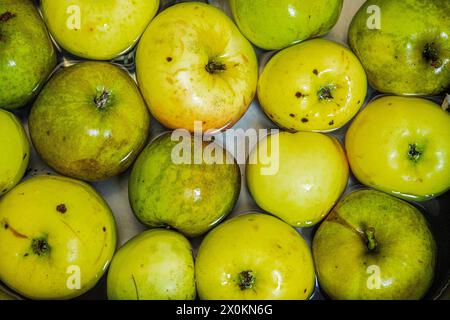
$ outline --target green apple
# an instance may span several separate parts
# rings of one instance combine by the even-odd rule
[[[256,91],[258,72],[256,55],[251,45],[241,34],[232,21],[221,11],[213,6],[197,2],[189,2],[175,5],[165,10],[152,21],[142,37],[137,50],[136,61],[137,76],[140,88],[151,112],[159,122],[170,129],[183,128],[193,132],[197,121],[202,125],[203,131],[224,129],[233,125],[243,116],[252,101]]]
[[[149,127],[149,118],[148,111],[136,85],[132,78],[122,69],[109,63],[97,62],[83,62],[63,69],[55,74],[41,92],[32,108],[29,119],[29,127],[32,140],[37,150],[45,162],[57,171],[68,176],[89,181],[95,181],[107,179],[124,171],[130,166],[145,144]]]
[[[258,95],[259,101],[265,113],[278,125],[290,131],[328,131],[342,127],[353,118],[364,102],[367,90],[367,81],[365,72],[359,61],[353,53],[345,47],[334,42],[322,39],[315,39],[298,44],[281,51],[272,58],[264,69],[258,84]]]
[[[36,176],[20,184],[0,199],[0,271],[0,280],[12,289],[24,296],[33,299],[70,299],[81,295],[91,289],[100,279],[111,261],[116,245],[116,230],[114,218],[108,205],[92,187],[80,181],[58,176]]]
[[[433,282],[436,259],[436,245],[426,220],[419,210],[404,201],[381,192],[370,190],[359,190],[351,193],[342,199],[319,228],[314,237],[313,244],[313,252],[316,269],[320,285],[332,299],[366,299],[370,300],[379,299],[419,299],[423,297]]]
[[[345,141],[348,158],[352,171],[359,181],[373,188],[407,199],[419,201],[424,201],[437,196],[450,189],[450,114],[442,109],[435,103],[425,99],[404,97],[386,96],[373,101],[357,116],[347,132]]]
[[[200,246],[196,260],[196,277],[199,297],[204,300],[304,300],[310,297],[315,287],[315,276],[313,262],[309,247],[299,233],[287,224],[272,216],[261,214],[247,214],[230,219],[211,231],[204,239]]]
[[[249,190],[258,205],[263,209],[275,215],[295,227],[308,227],[314,225],[323,219],[332,208],[346,187],[349,175],[349,171],[345,153],[339,142],[333,137],[319,133],[303,132],[294,133],[283,132],[265,137],[250,154],[247,169],[247,181]],[[269,158],[273,165],[273,172],[265,172]],[[268,159],[261,158],[262,150],[269,150]]]
[[[41,7],[44,18],[53,37],[63,48],[73,54],[84,58],[98,60],[108,60],[118,56],[135,45],[149,23],[155,15],[159,7],[159,0],[147,0],[143,1],[125,0],[41,0]]]
[[[45,25],[31,0],[0,0],[0,108],[13,109],[21,107],[28,103],[36,94],[56,66],[56,53],[46,29]]]
[[[441,93],[450,86],[450,20],[448,16],[450,9],[450,2],[446,0],[367,0],[355,16],[351,24],[349,32],[349,41],[352,48],[360,59],[368,74],[369,80],[375,89],[381,92],[402,95],[435,95]]]
[[[239,196],[241,180],[240,169],[230,154],[225,150],[214,144],[216,155],[221,155],[222,163],[215,161],[208,152],[210,145],[206,142],[199,141],[200,138],[192,136],[188,144],[194,154],[189,156],[184,163],[174,160],[173,154],[183,142],[173,141],[170,132],[160,136],[147,147],[138,158],[132,170],[129,181],[129,199],[134,212],[142,222],[152,227],[170,226],[188,236],[193,237],[202,234],[218,223],[231,212]],[[201,152],[199,161],[195,162],[195,152]]]
[[[145,232],[128,241],[117,253],[112,260],[107,279],[107,291],[109,300],[193,300],[196,296],[196,290],[194,268],[194,260],[190,243],[186,238],[174,231],[159,229],[153,229]]]
[[[22,178],[28,166],[30,155],[30,147],[28,138],[22,125],[16,117],[10,112],[0,109],[0,181],[0,196],[7,192],[17,184]]]
[[[298,42],[311,38],[320,36],[328,33],[337,21],[340,15],[343,4],[343,0],[317,0],[313,1],[309,0],[254,0],[250,1],[246,0],[230,0],[230,4],[233,16],[242,33],[254,44],[262,49],[271,50],[281,49]]]

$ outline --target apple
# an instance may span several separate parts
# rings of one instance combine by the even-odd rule
[[[130,0],[41,0],[41,7],[44,18],[52,35],[58,44],[70,53],[84,58],[98,60],[110,60],[124,53],[136,44],[145,29],[156,13],[159,7],[159,0],[134,1]]]
[[[340,300],[347,299],[355,300],[418,299],[422,298],[432,284],[436,259],[436,245],[426,220],[419,210],[404,201],[378,191],[370,190],[359,190],[346,195],[338,204],[318,229],[313,239],[313,252],[316,269],[320,285],[331,298]]]
[[[450,124],[450,114],[441,109],[439,105],[427,100],[418,98],[386,96],[373,101],[358,115],[348,130],[345,141],[348,158],[352,170],[358,180],[368,186],[409,200],[424,201],[440,195],[450,189]]]
[[[349,31],[349,43],[367,71],[369,80],[374,88],[381,92],[399,95],[435,95],[441,93],[450,86],[450,20],[447,15],[450,10],[450,2],[446,0],[408,0],[367,0],[353,19]]]
[[[176,4],[165,10],[152,21],[143,36],[138,46],[136,60],[136,71],[140,88],[151,112],[158,121],[168,128],[183,128],[194,132],[195,122],[201,122],[203,131],[224,129],[236,123],[246,111],[252,101],[256,91],[258,72],[256,55],[250,43],[244,38],[231,20],[220,10],[210,5],[196,2]]]
[[[30,155],[30,147],[28,138],[20,121],[10,112],[0,109],[0,181],[0,196],[6,193],[18,183],[22,178],[28,166]]]
[[[159,229],[153,229],[145,232],[128,241],[117,253],[112,260],[107,279],[107,291],[109,300],[193,300],[196,296],[196,290],[194,268],[194,261],[191,246],[188,240],[180,234],[174,231]]]
[[[275,50],[284,48],[301,41],[328,33],[337,21],[340,15],[343,4],[343,0],[279,0],[275,1],[271,0],[230,0],[229,2],[234,19],[243,34],[254,44],[262,49],[271,50]]]
[[[345,154],[339,142],[333,137],[319,133],[303,132],[294,133],[283,132],[276,134],[270,135],[259,142],[249,157],[247,168],[247,182],[249,190],[257,204],[266,211],[280,218],[294,227],[306,227],[313,226],[324,218],[332,208],[346,187],[349,175],[349,170]],[[268,174],[263,170],[268,162],[261,158],[261,150],[275,150],[268,157],[272,163],[278,163],[278,171],[274,170]]]
[[[357,113],[364,102],[367,90],[367,81],[365,72],[359,61],[353,53],[342,45],[324,39],[315,39],[298,44],[279,52],[272,58],[264,69],[258,84],[258,95],[259,101],[264,111],[276,124],[290,131],[328,131],[342,127]]]
[[[28,0],[2,0],[0,3],[0,108],[11,109],[15,109],[26,105],[36,94],[40,89],[56,65],[56,53],[46,29],[45,25],[40,16],[32,1]]]
[[[223,163],[214,162],[207,152],[210,146],[207,142],[200,141],[199,137],[194,136],[187,142],[193,153],[201,150],[200,161],[194,162],[195,155],[188,157],[189,163],[182,163],[174,161],[173,154],[180,144],[177,140],[173,141],[170,131],[158,137],[141,153],[133,167],[129,180],[129,197],[132,208],[139,220],[151,227],[164,227],[169,226],[190,237],[194,237],[204,233],[218,223],[231,212],[239,196],[241,181],[240,169],[230,154],[219,146],[215,145],[216,155],[222,155]],[[232,159],[226,162],[225,159]]]
[[[228,220],[211,231],[204,239],[199,248],[196,260],[196,277],[199,297],[204,300],[304,300],[309,298],[315,289],[315,276],[313,262],[310,250],[300,234],[287,224],[272,216],[261,214],[246,214]]]
[[[94,189],[87,184],[76,180],[57,176],[36,176],[20,184],[0,199],[0,280],[20,294],[31,299],[67,299],[76,297],[90,290],[101,278],[112,258],[116,244],[116,232],[114,218],[108,205]]]
[[[124,171],[131,165],[145,144],[149,128],[149,118],[148,111],[136,85],[132,78],[122,69],[109,63],[99,62],[82,62],[63,69],[55,74],[41,92],[33,106],[29,118],[29,127],[32,140],[37,150],[45,162],[57,171],[67,176],[89,181],[95,181],[107,179]]]

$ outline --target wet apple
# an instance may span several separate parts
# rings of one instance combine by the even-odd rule
[[[345,141],[348,158],[353,174],[364,184],[379,190],[410,200],[423,201],[437,196],[450,189],[450,124],[450,114],[442,109],[435,103],[428,100],[417,98],[386,96],[373,101],[358,115],[347,132]]]
[[[347,48],[331,41],[319,39],[304,42],[281,51],[272,58],[264,69],[258,84],[258,97],[262,108],[271,120],[283,128],[292,131],[328,131],[339,128],[348,123],[359,110],[365,100],[367,89],[367,81],[364,69],[354,54]]]
[[[105,62],[82,62],[59,70],[50,80],[39,95],[32,108],[29,118],[29,125],[32,141],[38,152],[46,163],[61,174],[87,181],[97,181],[106,179],[125,171],[132,163],[144,146],[147,138],[149,127],[149,114],[142,97],[133,79],[119,67]]]
[[[247,214],[230,219],[211,231],[204,239],[200,246],[196,260],[196,277],[199,297],[204,300],[302,300],[310,298],[315,286],[315,278],[313,262],[310,250],[303,238],[294,228],[274,217],[262,214]]]
[[[137,50],[136,63],[137,76],[140,88],[151,112],[158,121],[168,128],[184,128],[193,132],[196,122],[200,123],[204,131],[211,129],[219,130],[230,127],[240,119],[249,107],[256,91],[258,72],[256,55],[250,43],[244,38],[231,20],[221,11],[213,6],[197,2],[189,2],[176,5],[165,10],[152,21],[142,37]]]
[[[114,218],[108,205],[92,187],[80,181],[57,176],[36,176],[20,184],[0,199],[0,276],[0,280],[20,294],[31,299],[67,299],[76,297],[88,291],[99,281],[110,262],[116,246],[116,232]]]
[[[187,239],[177,232],[163,229],[153,229],[145,232],[128,241],[117,253],[113,259],[108,274],[107,285],[108,299],[113,300],[193,300],[196,296],[196,291],[194,271],[194,262],[191,245]]]
[[[52,35],[59,45],[71,53],[84,58],[98,60],[108,60],[118,56],[126,51],[136,44],[148,24],[155,15],[159,6],[159,0],[134,1],[130,0],[41,0],[41,7],[44,18]]]
[[[27,135],[19,119],[15,117],[12,113],[0,109],[0,181],[0,196],[7,192],[17,184],[22,178],[28,166],[30,155],[30,147]]]

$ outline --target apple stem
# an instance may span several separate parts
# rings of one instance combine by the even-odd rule
[[[98,95],[94,98],[94,102],[99,109],[103,109],[108,103],[110,99],[111,94],[108,90],[104,89],[103,89],[100,94],[96,94]]]
[[[319,100],[329,100],[334,99],[332,92],[334,90],[334,86],[330,85],[322,87],[321,87],[319,91],[317,93]]]
[[[420,158],[422,154],[422,152],[421,152],[416,144],[409,144],[408,157],[411,160],[415,162],[419,161]]]
[[[33,253],[39,256],[43,256],[49,253],[50,249],[50,247],[46,238],[36,238],[32,240],[31,246]]]
[[[225,71],[226,69],[226,65],[221,63],[218,63],[212,60],[213,61],[208,62],[208,63],[205,67],[205,68],[209,74],[210,73],[213,74],[218,72]]]
[[[370,251],[376,251],[378,245],[377,241],[375,237],[375,230],[372,226],[365,231],[365,232],[367,247]]]
[[[439,58],[438,50],[436,48],[434,43],[427,43],[425,46],[423,53],[423,57],[430,63],[432,67],[437,68],[441,67],[442,63],[440,59]]]
[[[237,283],[241,290],[243,291],[247,289],[251,289],[252,288],[254,284],[256,279],[251,270],[246,270],[248,271],[243,271],[240,273],[238,275]]]

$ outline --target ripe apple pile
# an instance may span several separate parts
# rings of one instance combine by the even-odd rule
[[[42,0],[38,9],[31,0],[0,0],[0,282],[19,295],[31,299],[71,299],[90,291],[107,272],[107,297],[112,300],[275,299],[309,300],[319,288],[331,299],[420,299],[426,296],[436,276],[437,244],[426,214],[415,205],[442,195],[450,190],[450,113],[436,103],[450,88],[450,2],[446,0],[367,0],[357,12],[349,28],[349,46],[321,38],[338,22],[343,6],[343,0],[223,0],[230,13],[209,4],[191,1],[165,7],[165,0],[136,1]],[[227,150],[191,134],[199,127],[208,132],[222,132],[234,126],[256,98],[263,112],[283,131],[263,137],[251,151],[244,171]],[[150,229],[137,235],[116,251],[118,226],[111,208],[90,183],[120,176],[127,180],[130,206],[137,219]],[[175,163],[173,155],[178,143],[168,131],[148,142],[151,116],[167,129],[183,129],[203,155],[199,161]],[[227,219],[238,204],[243,171],[247,188],[257,206],[251,212]],[[33,150],[57,175],[24,176]],[[278,169],[271,174],[264,174],[265,161],[258,156],[271,145],[277,146],[269,156]],[[125,57],[135,57],[135,78],[118,62]],[[214,162],[205,151],[213,146],[216,154],[231,160],[225,163]],[[273,50],[270,60],[259,67],[258,52]],[[305,239],[302,228],[316,227],[312,239]],[[0,286],[0,300],[16,298],[5,292]],[[361,185],[348,189],[353,175]],[[367,99],[374,88],[382,97]],[[344,145],[333,132],[345,134]],[[27,132],[20,117],[28,119]]]

